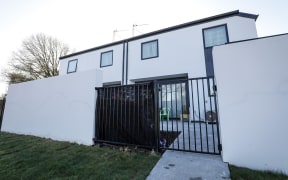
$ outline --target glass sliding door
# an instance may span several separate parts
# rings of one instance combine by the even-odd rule
[[[170,110],[170,117],[176,119],[181,118],[179,117],[183,114],[188,114],[189,108],[189,104],[187,100],[188,90],[187,82],[182,80],[181,81],[177,81],[165,82],[161,83],[160,87],[159,98],[160,109],[167,108]]]

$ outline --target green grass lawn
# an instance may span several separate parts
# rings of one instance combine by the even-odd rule
[[[276,173],[267,171],[257,171],[246,168],[239,167],[231,165],[229,165],[231,179],[234,180],[288,180],[288,176],[286,176],[280,173]]]
[[[9,133],[0,132],[0,179],[85,179],[145,179],[159,159],[161,155],[153,155],[149,152],[142,152],[138,151],[134,152],[122,150],[118,148],[98,147],[92,147],[65,142],[54,141],[37,137],[31,136],[18,135]],[[231,165],[229,166],[232,180],[263,180],[261,179],[272,180],[283,179],[288,180],[288,176],[270,172],[260,171],[256,171],[245,168],[238,167]]]
[[[61,178],[68,179],[145,179],[159,159],[160,155],[151,155],[150,152],[138,152],[122,151],[117,148],[114,149],[106,147],[92,147],[81,145],[74,143],[62,142],[54,141],[37,137],[31,136],[18,135],[9,133],[0,132],[0,179],[57,179]]]

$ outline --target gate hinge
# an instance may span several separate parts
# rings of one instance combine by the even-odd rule
[[[215,85],[213,85],[213,91],[217,91],[217,86]]]
[[[222,144],[218,144],[218,149],[220,153],[222,150]]]

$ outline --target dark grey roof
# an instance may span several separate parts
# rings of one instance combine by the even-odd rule
[[[60,60],[63,59],[77,55],[93,51],[111,46],[112,46],[126,42],[135,40],[151,36],[176,30],[183,28],[213,21],[229,17],[233,16],[237,16],[254,19],[256,21],[258,17],[258,15],[245,13],[238,11],[240,10],[237,10],[233,11],[217,15],[201,19],[174,26],[158,30],[144,34],[126,39],[118,41],[103,45],[92,48],[74,53],[64,56],[60,57]]]

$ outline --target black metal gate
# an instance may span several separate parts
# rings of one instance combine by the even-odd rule
[[[97,96],[95,118],[95,136],[94,143],[106,143],[120,145],[134,145],[154,149],[158,149],[158,139],[157,118],[155,118],[155,111],[154,87],[153,83],[147,83],[143,84],[135,84],[131,85],[110,87],[96,88],[97,92]]]
[[[166,149],[204,153],[213,154],[221,154],[221,147],[219,133],[219,128],[215,82],[214,77],[202,77],[183,80],[178,80],[154,81],[153,83],[137,84],[121,86],[97,88],[97,96],[95,116],[95,143],[107,143],[121,145],[133,145],[155,149]]]
[[[158,97],[159,121],[159,128],[160,148],[166,149],[213,154],[220,154],[221,148],[219,133],[219,127],[217,109],[216,89],[214,77],[203,77],[199,78],[195,78],[184,80],[174,81],[176,80],[170,81],[158,82],[157,84],[159,91]]]

